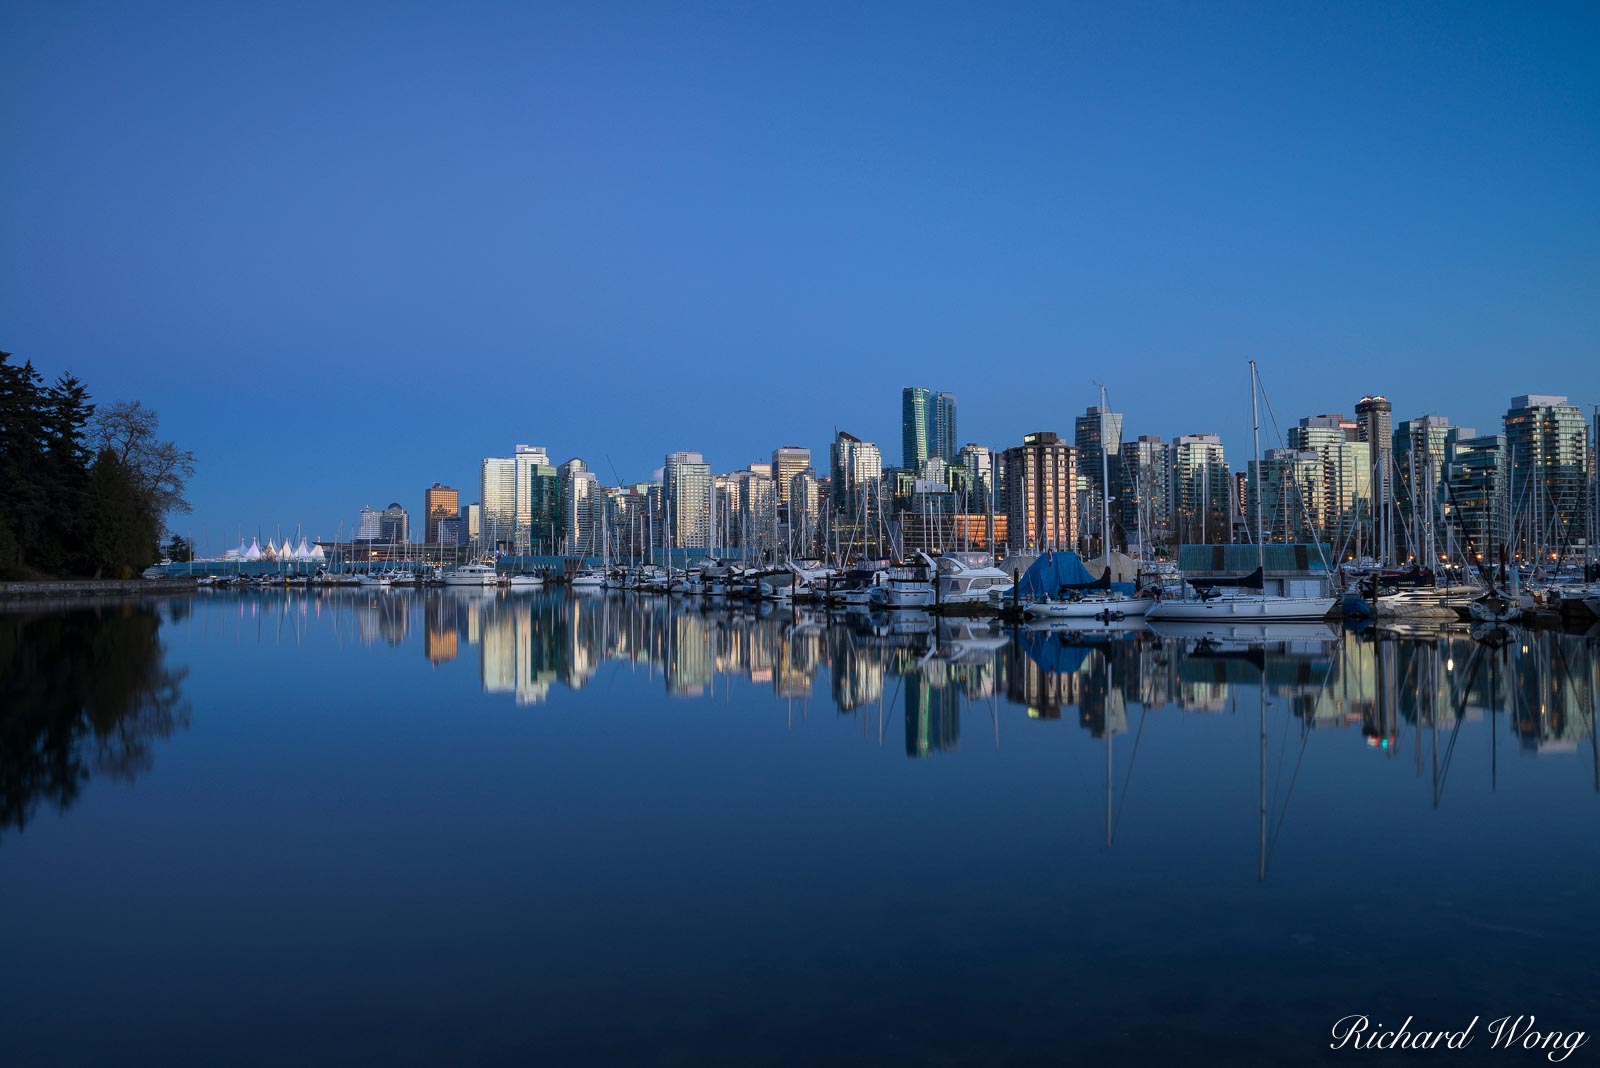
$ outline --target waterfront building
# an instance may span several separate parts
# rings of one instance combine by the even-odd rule
[[[557,470],[560,513],[559,525],[561,554],[575,556],[601,556],[600,508],[603,504],[600,494],[598,480],[582,459],[574,458],[561,465]]]
[[[1340,415],[1323,414],[1304,418],[1288,430],[1287,439],[1289,449],[1315,452],[1322,463],[1321,485],[1314,491],[1303,495],[1310,518],[1302,540],[1321,540],[1337,552],[1355,547],[1370,524],[1372,513],[1371,475],[1372,471],[1370,446],[1362,440],[1359,421]],[[1372,546],[1362,543],[1361,552],[1371,552]],[[1313,498],[1322,503],[1316,508],[1311,507]]]
[[[779,504],[786,506],[789,502],[790,487],[794,476],[811,466],[810,449],[792,445],[779,447],[772,452],[770,472],[775,481]]]
[[[934,422],[931,455],[939,457],[947,463],[955,463],[957,454],[957,401],[954,394],[946,392],[938,392],[934,399]]]
[[[542,473],[551,466],[547,450],[542,447],[532,446],[518,443],[515,447],[513,459],[514,465],[514,501],[513,544],[518,553],[530,552],[534,537],[534,476]]]
[[[562,553],[568,531],[563,503],[564,486],[560,470],[548,464],[529,464],[519,473],[526,481],[521,491],[527,505],[527,519],[522,546],[518,551],[542,555],[553,555]]]
[[[819,542],[823,495],[814,469],[808,466],[790,477],[788,487],[789,496],[784,512],[786,521],[785,542],[789,555],[794,558],[808,558],[821,555]]]
[[[1503,420],[1509,470],[1511,539],[1519,556],[1527,560],[1537,554],[1546,560],[1560,556],[1568,547],[1585,538],[1586,466],[1588,455],[1588,429],[1580,409],[1569,403],[1566,396],[1529,394],[1513,398]]]
[[[409,514],[398,502],[393,502],[382,513],[380,519],[380,532],[378,540],[386,544],[401,544],[408,543],[410,539],[409,528]]]
[[[476,544],[480,542],[482,534],[482,505],[478,502],[474,502],[461,507],[459,514],[462,524],[462,535],[464,539],[464,544]]]
[[[1025,436],[1022,445],[1007,449],[1003,456],[1006,490],[1007,543],[1012,552],[1072,549],[1076,545],[1077,531],[1075,449],[1052,432],[1040,431]]]
[[[1080,528],[1086,540],[1093,539],[1094,545],[1099,546],[1102,500],[1108,496],[1115,497],[1115,487],[1120,486],[1120,453],[1124,415],[1094,404],[1075,420],[1075,440],[1077,471],[1078,513],[1080,517]]]
[[[1143,435],[1133,441],[1123,442],[1119,450],[1119,502],[1113,521],[1120,524],[1122,543],[1132,546],[1136,544],[1145,549],[1170,547],[1172,531],[1172,491],[1173,485],[1172,446],[1158,435]]]
[[[1247,491],[1250,495],[1246,517],[1253,539],[1259,504],[1261,533],[1264,541],[1294,544],[1314,543],[1322,538],[1328,509],[1322,456],[1317,451],[1309,449],[1280,448],[1267,450],[1262,459],[1249,461]],[[1257,491],[1262,495],[1258,503],[1253,496]]]
[[[831,451],[832,528],[842,558],[846,560],[884,556],[888,547],[882,457],[878,446],[841,430],[836,435]]]
[[[459,508],[459,495],[456,489],[435,482],[425,492],[424,506],[425,528],[424,543],[433,545],[442,544],[439,531],[439,525],[443,520],[455,516]]]
[[[382,511],[368,507],[364,507],[360,510],[356,533],[353,540],[364,542],[374,542],[380,540],[382,536]]]
[[[934,414],[930,409],[930,391],[923,387],[905,387],[902,391],[902,468],[914,472],[919,470],[923,461],[931,454],[934,434]]]
[[[711,492],[712,480],[710,468],[700,453],[680,451],[666,454],[663,470],[664,506],[666,513],[666,547],[671,548],[708,548],[710,543],[711,523]]]
[[[1191,434],[1175,438],[1172,443],[1173,486],[1172,490],[1173,538],[1179,544],[1223,544],[1232,538],[1232,520],[1235,513],[1233,483],[1220,437],[1214,434]]]
[[[1392,437],[1392,456],[1398,475],[1394,488],[1396,511],[1401,532],[1396,540],[1400,558],[1437,563],[1444,490],[1442,480],[1447,440],[1452,429],[1446,417],[1429,415],[1403,421],[1395,427]]]
[[[452,547],[465,544],[464,524],[458,513],[438,519],[435,534],[436,539],[435,544],[441,547]]]
[[[482,460],[480,481],[481,535],[487,546],[510,545],[514,528],[516,509],[516,463],[512,457],[487,457]]]
[[[1368,445],[1371,470],[1370,483],[1374,532],[1374,555],[1381,560],[1392,560],[1394,556],[1393,524],[1394,484],[1394,468],[1392,438],[1392,407],[1385,397],[1371,394],[1361,397],[1355,408],[1359,441]]]
[[[965,471],[969,496],[967,510],[972,511],[986,510],[995,490],[994,479],[994,459],[988,447],[969,442],[960,448],[956,462],[957,466]]]
[[[1510,534],[1507,495],[1507,452],[1505,436],[1500,434],[1473,436],[1458,428],[1449,435],[1446,445],[1447,514],[1453,518],[1456,534],[1472,561],[1489,565],[1498,562],[1500,547],[1508,545]]]

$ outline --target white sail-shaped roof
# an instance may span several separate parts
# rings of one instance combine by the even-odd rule
[[[263,551],[261,555],[263,559],[274,560],[278,558],[277,550],[273,543],[269,540],[266,547]]]
[[[249,549],[242,553],[242,558],[246,560],[259,560],[264,556],[258,539],[253,539]]]
[[[315,561],[324,561],[326,556],[321,545],[317,544],[312,547],[308,555],[307,559]]]
[[[293,555],[296,560],[306,560],[311,558],[311,552],[309,546],[305,537],[302,537],[298,545],[295,549]]]

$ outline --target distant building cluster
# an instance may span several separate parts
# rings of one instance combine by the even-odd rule
[[[900,467],[889,467],[878,444],[838,430],[822,466],[805,446],[778,445],[767,460],[718,474],[698,451],[666,452],[659,480],[606,486],[580,457],[554,466],[545,447],[517,443],[510,455],[482,459],[478,502],[463,504],[458,489],[435,482],[423,492],[422,542],[508,554],[645,559],[658,550],[687,550],[748,559],[881,559],[957,550],[1023,553],[1069,548],[1093,558],[1105,550],[1171,555],[1181,545],[1253,541],[1257,522],[1267,542],[1318,543],[1332,556],[1424,561],[1454,552],[1487,560],[1501,552],[1524,559],[1575,548],[1599,525],[1592,427],[1564,396],[1529,394],[1513,398],[1497,432],[1482,434],[1430,413],[1394,423],[1390,401],[1375,394],[1358,399],[1353,417],[1329,412],[1299,419],[1278,446],[1234,470],[1216,433],[1125,437],[1123,414],[1095,404],[1074,420],[1071,437],[1040,429],[1001,449],[958,440],[956,395],[915,385],[902,390]],[[412,539],[406,508],[362,509],[354,540],[393,545]]]

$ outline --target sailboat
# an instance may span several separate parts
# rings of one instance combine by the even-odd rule
[[[1265,594],[1263,520],[1261,508],[1262,494],[1258,489],[1253,494],[1258,566],[1254,573],[1229,585],[1220,581],[1198,587],[1196,599],[1163,600],[1149,610],[1146,618],[1153,621],[1228,622],[1314,621],[1324,619],[1331,614],[1336,602],[1334,597],[1290,597]],[[1259,435],[1258,384],[1256,362],[1250,362],[1254,456],[1260,458]]]

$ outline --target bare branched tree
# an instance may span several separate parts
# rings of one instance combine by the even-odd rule
[[[105,404],[97,408],[89,430],[89,442],[95,453],[109,448],[136,477],[159,523],[172,513],[188,513],[192,509],[185,497],[188,481],[195,474],[194,454],[158,437],[159,421],[157,413],[139,401]]]

